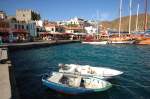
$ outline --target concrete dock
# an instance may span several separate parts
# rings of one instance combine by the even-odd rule
[[[8,43],[1,45],[0,46],[1,47],[6,47],[10,50],[14,50],[27,49],[41,47],[47,47],[53,45],[65,44],[70,43],[81,42],[78,40],[53,40],[49,41],[43,41],[39,42],[41,41],[37,42],[33,42],[19,43]]]
[[[1,99],[11,99],[11,90],[10,81],[9,78],[10,80],[9,75],[9,65],[7,64],[0,64],[0,95]]]
[[[0,48],[0,61],[4,61],[8,59],[7,50],[7,48]]]
[[[7,53],[7,49],[0,49],[0,63],[1,61],[0,66],[0,98],[3,99],[11,99],[11,87],[10,83],[9,68],[10,64],[4,63],[5,60],[6,62],[8,58]],[[2,64],[3,63],[5,64]]]

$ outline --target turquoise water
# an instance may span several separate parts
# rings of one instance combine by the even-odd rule
[[[21,99],[68,99],[80,99],[84,98],[89,99],[93,98],[94,99],[150,99],[150,46],[124,45],[102,45],[98,46],[90,45],[83,45],[79,43],[75,43],[73,44],[69,44],[56,46],[52,46],[43,48],[26,50],[22,50],[14,52],[10,52],[10,57],[14,66],[17,85],[19,91],[21,96]],[[94,66],[98,66],[109,67],[111,68],[120,70],[124,72],[124,74],[115,78],[110,81],[113,85],[113,87],[107,91],[93,94],[72,96],[64,95],[57,93],[51,90],[45,89],[45,88],[41,83],[41,75],[47,72],[54,71],[58,71],[58,66],[57,68],[58,63],[79,64],[86,64]]]

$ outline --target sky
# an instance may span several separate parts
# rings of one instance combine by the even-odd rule
[[[31,9],[36,11],[40,13],[41,17],[44,21],[44,19],[55,21],[67,20],[76,16],[77,17],[81,17],[79,18],[98,20],[96,19],[103,21],[105,20],[110,21],[115,19],[119,17],[119,8],[120,0],[0,0],[0,10],[6,11],[7,15],[14,15],[15,17],[16,9]],[[137,5],[139,2],[140,6],[139,10],[140,9],[139,13],[145,12],[144,11],[144,1],[146,0],[132,0],[132,14],[136,14]],[[126,16],[129,15],[129,1],[131,0],[123,0],[122,15],[122,16]],[[148,12],[150,12],[149,8],[150,0],[148,0]]]

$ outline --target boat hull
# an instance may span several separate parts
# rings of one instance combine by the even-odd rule
[[[101,83],[99,84],[103,83],[107,83],[107,86],[106,86],[102,88],[98,88],[96,87],[92,89],[90,88],[78,87],[74,87],[68,86],[64,84],[58,83],[60,82],[56,83],[48,80],[48,77],[50,76],[45,77],[47,76],[43,76],[42,81],[43,85],[47,87],[60,93],[74,95],[80,94],[84,94],[98,92],[105,91],[110,88],[112,87],[111,83],[104,81],[103,81],[99,79],[98,79]]]
[[[114,44],[132,44],[136,41],[112,41],[109,43]]]
[[[43,86],[44,85],[47,87],[60,93],[74,95],[80,94],[84,94],[98,92],[105,91],[111,87],[113,87],[111,85],[107,87],[100,89],[90,89],[80,88],[70,87],[63,85],[52,82],[50,82],[44,79],[42,79]]]
[[[108,43],[107,41],[103,41],[99,42],[82,42],[82,44],[86,44],[99,45],[103,45],[104,43],[104,45]]]
[[[70,67],[70,69],[66,70],[60,69],[59,72],[72,73],[76,73],[77,72],[82,76],[87,76],[103,79],[109,79],[115,76],[117,76],[123,74],[123,72],[113,69],[101,67],[95,67],[87,65],[83,65],[71,64],[66,64],[64,65]]]
[[[56,83],[50,82],[46,80],[42,80],[43,84],[44,85],[51,89],[61,93],[73,95],[86,93],[90,93],[95,92],[93,90],[89,90],[81,88],[78,88],[68,87],[64,85],[61,85]]]

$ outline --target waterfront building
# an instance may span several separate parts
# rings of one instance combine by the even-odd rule
[[[36,37],[37,36],[36,23],[34,21],[26,22],[28,23],[24,22],[19,22],[15,21],[17,22],[13,21],[13,23],[11,20],[10,24],[10,28],[18,30],[25,30],[28,34],[29,36]]]
[[[83,27],[77,26],[65,26],[65,33],[72,34],[73,34],[72,37],[73,39],[77,39],[82,40],[80,39],[86,38],[84,37],[88,34],[86,33],[85,32],[85,31]]]
[[[79,26],[65,26],[65,32],[68,33],[83,33],[84,32],[84,28]]]
[[[45,31],[39,33],[40,37],[44,40],[50,40],[55,39],[53,40],[58,39],[68,39],[69,38],[67,34],[66,35],[64,26],[60,25],[59,25],[55,22],[50,22],[46,20],[46,22],[45,20],[43,24]]]
[[[70,24],[78,25],[82,25],[84,23],[84,19],[79,18],[75,17],[76,18],[73,18],[67,21],[67,25],[72,25]]]
[[[30,9],[17,9],[16,12],[16,20],[18,21],[22,21],[27,22],[35,20],[40,20],[40,14]]]
[[[12,22],[9,20],[0,20],[0,35],[2,39],[2,40],[4,43],[7,42],[19,42],[26,41],[28,36],[28,31],[26,31],[25,26],[27,26],[23,23]]]
[[[56,24],[58,23],[52,22],[47,22],[49,23],[45,23],[44,26],[46,31],[52,33],[50,34],[55,33],[64,33],[65,32],[64,27],[65,26],[60,26]]]
[[[35,21],[31,21],[25,24],[27,25],[26,28],[26,29],[30,35],[30,36],[35,37],[37,37],[38,34],[37,33],[36,22]]]
[[[92,26],[87,26],[89,27],[85,27],[85,30],[88,35],[93,35],[97,33],[98,31],[96,27]]]
[[[46,31],[44,26],[44,22],[41,20],[37,20],[35,21],[36,27],[37,37],[39,37],[41,33],[45,32]]]
[[[5,12],[4,11],[0,11],[0,19],[6,19],[7,17]]]
[[[80,26],[81,27],[90,26],[90,23],[87,22],[89,21],[79,18],[76,17],[71,19],[67,21],[66,20],[66,25],[69,26]]]
[[[41,27],[43,27],[43,21],[41,20],[35,20],[36,26]]]

